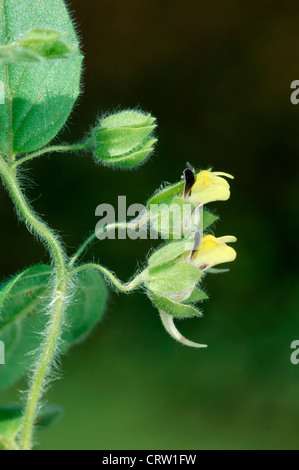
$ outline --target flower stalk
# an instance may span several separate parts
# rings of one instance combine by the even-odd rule
[[[12,168],[16,168],[22,164],[26,162],[34,159],[46,154],[57,152],[73,152],[82,150],[86,150],[93,147],[94,143],[93,138],[78,144],[60,145],[46,147],[38,151],[29,154],[16,160]]]
[[[90,263],[78,267],[69,273],[69,276],[72,277],[76,274],[84,270],[88,269],[92,269],[96,270],[100,272],[113,284],[115,288],[122,292],[129,292],[133,291],[136,287],[145,281],[147,277],[148,271],[147,269],[136,275],[131,282],[127,283],[123,283],[109,270],[103,266],[94,263]]]
[[[92,242],[94,242],[100,235],[104,233],[108,233],[113,230],[120,229],[129,229],[136,230],[141,227],[147,225],[149,214],[146,210],[142,215],[128,222],[121,222],[113,223],[103,227],[99,230],[97,230],[90,235],[82,244],[76,252],[72,257],[69,263],[70,268],[74,266],[76,262]]]

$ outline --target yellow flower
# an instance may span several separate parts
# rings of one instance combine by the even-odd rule
[[[223,263],[234,261],[237,255],[235,250],[226,244],[229,243],[236,242],[237,241],[236,237],[232,236],[225,236],[217,238],[211,235],[207,235],[203,237],[203,238],[199,247],[192,255],[191,260],[192,264],[198,268],[203,271],[216,265]]]
[[[189,201],[195,204],[205,204],[214,201],[224,201],[229,199],[230,195],[230,187],[228,183],[222,176],[233,179],[234,177],[229,174],[221,172],[212,172],[207,170],[203,170],[196,175],[195,180],[190,189],[189,193],[185,195]]]
[[[236,237],[232,236],[225,236],[218,238],[211,235],[207,235],[202,238],[199,248],[195,249],[198,244],[199,238],[196,236],[195,243],[195,247],[191,254],[191,260],[190,257],[190,251],[186,259],[185,255],[182,259],[186,262],[191,262],[196,267],[202,271],[221,263],[234,261],[236,257],[236,251],[226,244],[237,241]],[[181,335],[174,323],[174,317],[170,314],[160,309],[159,311],[162,322],[167,332],[177,341],[185,345],[197,348],[204,348],[208,345],[193,342]],[[192,293],[196,285],[196,283],[187,289],[185,289],[175,293],[168,293],[164,296],[177,303],[181,303],[188,299]]]

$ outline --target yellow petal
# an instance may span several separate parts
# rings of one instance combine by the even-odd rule
[[[235,250],[231,247],[225,243],[235,242],[236,238],[232,236],[226,236],[218,238],[211,235],[208,235],[203,238],[200,248],[196,252],[191,262],[202,271],[212,267],[216,265],[228,262],[234,261],[237,255]]]
[[[224,176],[231,179],[235,179],[233,178],[235,177],[230,174],[222,172],[213,172],[214,175],[219,176]]]
[[[232,243],[237,241],[237,238],[234,236],[222,236],[224,237],[220,237],[217,239],[219,242],[228,243]]]
[[[214,201],[222,200],[223,201],[228,200],[230,196],[230,187],[227,181],[222,177],[217,175],[223,174],[227,176],[227,173],[215,172],[211,172],[207,170],[203,170],[197,174],[194,185],[192,186],[190,194],[188,198],[192,203],[197,204],[205,204]]]
[[[204,237],[203,238],[199,249],[202,253],[202,251],[213,248],[217,245],[217,238],[212,235],[207,235]]]
[[[194,185],[191,191],[191,195],[188,198],[189,201],[195,204],[206,204],[210,202],[217,201],[225,201],[229,199],[230,195],[230,191],[229,186],[222,184],[210,184],[202,187]]]

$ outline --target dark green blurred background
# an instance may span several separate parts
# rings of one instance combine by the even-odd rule
[[[200,169],[209,167],[235,175],[230,202],[209,205],[222,216],[215,231],[218,236],[232,234],[238,236],[238,258],[227,275],[206,277],[205,284],[211,300],[204,305],[205,318],[182,322],[180,327],[188,338],[208,343],[209,349],[200,351],[184,348],[167,336],[160,323],[157,313],[142,294],[121,296],[111,293],[105,318],[85,343],[77,347],[62,362],[63,380],[57,381],[49,394],[49,400],[64,406],[65,416],[50,429],[39,435],[41,449],[221,449],[299,448],[299,367],[290,363],[290,343],[299,337],[299,312],[297,254],[299,224],[297,217],[299,172],[299,107],[290,103],[290,83],[299,78],[299,6],[298,2],[265,0],[246,2],[234,0],[208,2],[200,0],[74,0],[70,3],[82,39],[86,56],[82,95],[60,140],[73,141],[79,139],[98,114],[116,109],[139,106],[157,116],[159,143],[154,157],[138,171],[118,172],[95,165],[90,157],[59,155],[29,163],[28,174],[37,184],[27,193],[35,207],[63,235],[70,254],[96,224],[95,207],[102,202],[116,204],[118,195],[128,195],[128,204],[146,201],[162,181],[176,182],[188,161]],[[0,192],[1,242],[1,278],[34,263],[48,260],[44,250],[15,219],[10,201],[2,188]],[[88,254],[109,267],[125,280],[134,272],[137,262],[142,263],[152,243],[145,241],[103,241],[95,244]],[[19,397],[12,389],[1,396],[1,404]]]

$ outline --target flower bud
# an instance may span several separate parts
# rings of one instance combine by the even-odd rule
[[[105,164],[127,168],[135,166],[143,162],[152,153],[156,139],[151,136],[156,127],[155,123],[156,119],[149,114],[131,110],[129,111],[123,111],[109,116],[100,121],[99,125],[94,129],[93,134],[96,140],[95,157],[100,160]]]

